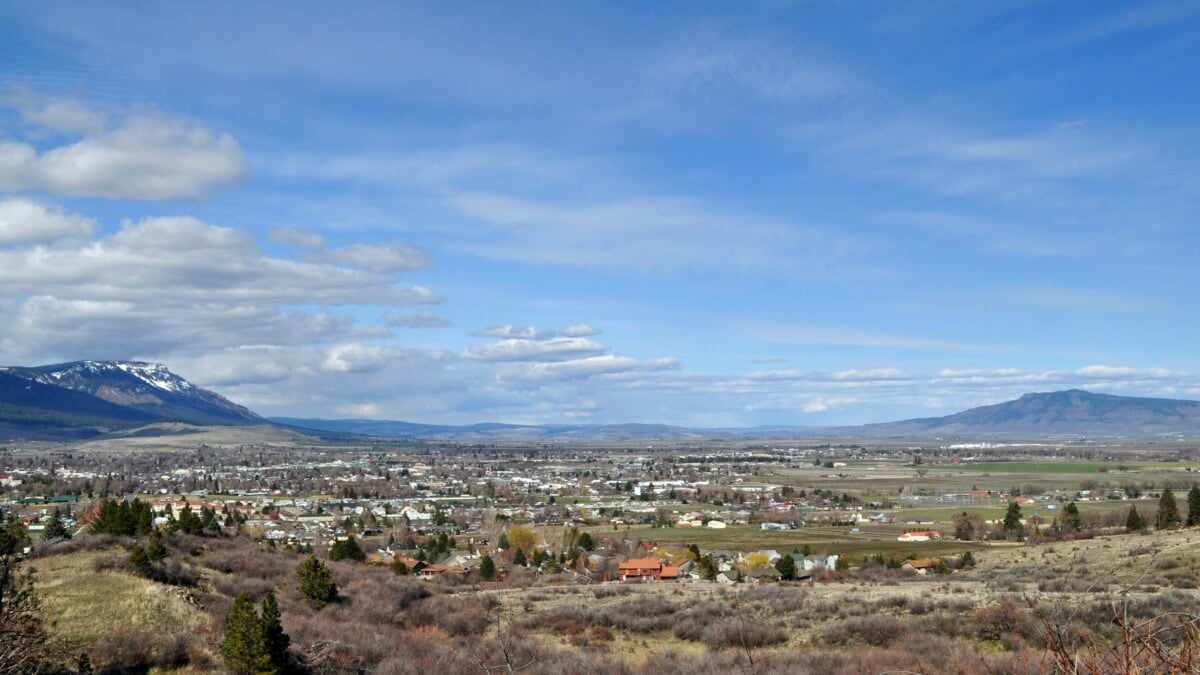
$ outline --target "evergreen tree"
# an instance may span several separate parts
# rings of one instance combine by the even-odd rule
[[[782,580],[791,580],[795,579],[796,567],[795,559],[790,555],[785,555],[776,560],[775,567],[779,573]]]
[[[1024,532],[1023,526],[1021,520],[1021,511],[1020,506],[1015,500],[1009,503],[1003,522],[1003,528],[1005,532],[1018,537],[1022,536]]]
[[[1158,511],[1156,515],[1155,525],[1157,530],[1171,529],[1182,525],[1182,521],[1173,492],[1170,488],[1165,488],[1160,499]]]
[[[165,546],[161,532],[157,530],[153,530],[149,537],[146,549],[148,558],[152,561],[161,561],[167,557],[168,552]]]
[[[150,505],[135,498],[130,506],[130,518],[132,522],[132,532],[128,533],[137,536],[145,536],[149,534],[153,528],[153,513]]]
[[[1127,518],[1126,525],[1126,529],[1130,532],[1136,532],[1146,529],[1146,524],[1144,518],[1139,514],[1135,506],[1131,505]]]
[[[1188,510],[1186,524],[1189,527],[1200,525],[1200,485],[1194,484],[1189,491],[1187,498],[1187,502]]]
[[[299,565],[298,572],[300,579],[300,592],[314,608],[319,609],[336,599],[338,594],[331,570],[314,556],[311,556]]]
[[[137,545],[131,551],[128,557],[128,561],[136,573],[144,577],[149,577],[151,573],[151,561],[145,549],[141,546]]]
[[[511,547],[508,539],[506,533],[501,533],[499,537],[497,545],[498,549],[505,550]]]
[[[366,558],[365,553],[358,544],[352,535],[345,540],[337,541],[331,547],[329,553],[330,561],[351,560],[359,562],[364,562]]]
[[[204,526],[200,517],[191,509],[190,505],[186,505],[181,510],[178,517],[179,529],[187,534],[196,535],[201,535],[204,530]]]
[[[244,593],[238,595],[229,612],[221,648],[226,669],[238,675],[268,675],[275,672],[264,634],[263,622],[250,599]]]
[[[513,557],[513,564],[519,566],[523,566],[527,563],[527,559],[523,549],[517,549]]]
[[[480,578],[486,581],[491,581],[495,578],[496,570],[494,562],[490,555],[485,555],[480,559],[479,570]]]
[[[589,551],[594,550],[594,543],[590,533],[584,532],[579,537],[577,544],[581,549]]]
[[[268,656],[273,668],[278,672],[286,670],[288,663],[288,648],[290,644],[290,638],[283,630],[281,622],[281,615],[274,592],[268,591],[264,597],[262,603],[261,621],[264,640]]]
[[[1068,531],[1075,532],[1080,532],[1082,529],[1082,519],[1075,502],[1071,501],[1064,509],[1063,524],[1063,528]]]
[[[70,534],[60,519],[62,515],[56,506],[50,521],[44,532],[44,540],[61,539],[70,539]]]
[[[18,522],[11,522],[6,524],[0,523],[0,672],[37,672],[46,637],[38,596],[34,589],[31,572],[21,572],[22,551],[30,543],[24,526]],[[12,663],[12,670],[3,667],[7,663]]]
[[[400,575],[409,575],[410,570],[406,563],[401,558],[395,558],[390,567],[393,573]]]
[[[702,579],[708,581],[715,580],[718,573],[717,565],[716,565],[711,555],[703,555],[699,560],[698,565],[698,571]]]

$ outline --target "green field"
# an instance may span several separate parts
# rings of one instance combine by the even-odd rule
[[[1064,462],[996,462],[998,463],[967,464],[933,468],[986,473],[1019,473],[1042,474],[1050,473],[1061,474],[1079,474],[1102,473],[1101,469],[1111,472],[1117,472],[1119,466],[1123,470],[1136,470],[1137,466],[1124,464],[1110,463]]]

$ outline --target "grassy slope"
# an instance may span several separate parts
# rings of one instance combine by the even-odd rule
[[[114,571],[95,572],[92,565],[95,558],[113,553],[89,551],[47,557],[33,561],[37,589],[41,597],[46,619],[51,625],[50,647],[57,653],[76,654],[88,650],[104,638],[123,628],[150,628],[157,634],[190,633],[207,633],[211,628],[211,619],[207,613],[187,601],[185,593],[179,589]]]

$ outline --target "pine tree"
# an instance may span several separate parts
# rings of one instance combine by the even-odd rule
[[[264,634],[263,624],[253,604],[245,594],[238,594],[229,612],[221,648],[226,669],[238,675],[267,675],[275,672]]]
[[[311,556],[299,565],[298,570],[301,594],[307,599],[314,608],[319,609],[333,601],[337,598],[338,592],[330,569],[314,556]]]
[[[280,672],[286,670],[288,663],[288,648],[290,644],[290,638],[283,630],[281,622],[281,615],[274,593],[269,591],[264,597],[262,603],[261,623],[265,645],[270,662],[275,670]]]
[[[1182,521],[1174,495],[1170,488],[1165,488],[1160,499],[1158,511],[1156,515],[1155,525],[1157,530],[1170,529],[1181,526]]]
[[[410,570],[407,564],[401,559],[397,557],[395,558],[390,567],[393,573],[400,575],[406,575],[410,573]]]
[[[499,537],[497,545],[498,549],[505,550],[510,548],[510,544],[506,534],[502,532]]]
[[[29,543],[26,530],[20,522],[0,523],[0,672],[36,672],[45,646],[46,634],[38,595],[35,591],[31,571],[21,571],[23,550]],[[11,670],[3,667],[8,664],[12,664]]]
[[[1008,533],[1020,537],[1024,532],[1021,520],[1021,511],[1020,506],[1015,500],[1009,503],[1003,522],[1003,529]]]
[[[60,519],[62,515],[56,506],[50,521],[45,530],[44,535],[44,540],[60,539],[70,539],[70,534]]]
[[[779,573],[782,580],[791,580],[795,578],[796,568],[795,559],[790,555],[785,555],[776,560],[775,567]]]
[[[527,563],[527,559],[523,549],[518,548],[514,554],[513,559],[513,564],[517,566],[523,566]]]
[[[479,570],[480,578],[486,581],[492,581],[495,577],[496,571],[494,562],[490,555],[485,555],[480,559]]]
[[[160,531],[156,529],[151,532],[146,549],[147,556],[152,561],[160,561],[167,558],[168,552],[165,547],[162,535]]]
[[[1187,498],[1188,510],[1186,524],[1189,527],[1200,525],[1200,485],[1194,484],[1189,491]]]
[[[357,543],[353,536],[349,536],[346,540],[337,541],[331,547],[329,553],[329,559],[332,561],[351,560],[359,562],[364,562],[366,558],[365,553]]]
[[[146,550],[142,546],[138,545],[133,548],[128,557],[128,561],[136,573],[144,577],[149,577],[152,571],[151,562]]]
[[[1145,521],[1141,515],[1137,511],[1136,507],[1132,504],[1127,517],[1126,528],[1129,532],[1137,532],[1145,529],[1146,525]]]
[[[1063,526],[1067,531],[1078,532],[1082,531],[1082,519],[1078,509],[1074,501],[1072,501],[1064,508]]]

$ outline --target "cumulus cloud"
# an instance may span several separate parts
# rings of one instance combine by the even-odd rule
[[[135,110],[115,120],[87,109],[81,102],[64,99],[49,99],[38,103],[34,100],[19,100],[16,105],[23,111],[22,120],[33,129],[8,130],[10,138],[0,142],[0,191],[40,190],[59,195],[145,200],[205,199],[213,188],[242,180],[249,168],[242,149],[232,135],[214,132],[198,122],[148,110]],[[71,133],[77,140],[41,150],[29,136],[41,136],[48,132]]]
[[[378,369],[384,360],[390,355],[390,351],[385,348],[377,346],[370,346],[359,343],[349,343],[335,346],[328,351],[322,367],[326,371],[343,373],[348,372],[368,372]]]
[[[65,210],[60,207],[45,204],[35,200],[23,198],[11,198],[0,201],[0,245],[50,242],[63,237],[89,237],[97,226],[94,220]]]
[[[213,225],[191,217],[167,217],[125,222],[117,232],[96,239],[76,238],[0,249],[0,297],[11,306],[11,321],[0,327],[0,346],[9,354],[22,357],[111,356],[129,357],[167,353],[185,353],[247,345],[294,345],[351,338],[369,331],[333,308],[369,304],[397,307],[440,302],[439,296],[421,286],[401,287],[399,275],[327,263],[308,262],[263,254],[252,236],[241,230]],[[63,216],[64,222],[83,228],[73,217]],[[293,307],[315,307],[322,309],[301,311]]]

